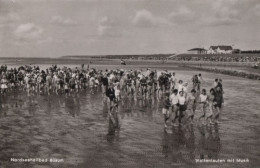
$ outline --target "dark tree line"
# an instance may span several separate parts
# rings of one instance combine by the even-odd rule
[[[240,53],[253,54],[259,54],[260,52],[260,50],[244,50],[246,51],[241,51]]]

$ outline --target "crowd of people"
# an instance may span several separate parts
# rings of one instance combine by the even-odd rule
[[[126,70],[122,69],[108,70],[98,70],[94,68],[84,68],[84,64],[79,68],[58,67],[57,65],[53,65],[45,70],[41,70],[39,66],[33,66],[27,65],[8,69],[7,66],[1,66],[0,69],[1,95],[5,96],[13,90],[18,89],[26,91],[29,97],[31,93],[51,95],[52,94],[63,95],[67,97],[80,92],[87,93],[86,90],[90,92],[90,94],[95,94],[98,88],[102,90],[103,101],[109,105],[108,113],[113,124],[119,128],[118,119],[115,117],[118,112],[118,106],[123,96],[128,97],[134,100],[156,98],[163,103],[162,111],[164,118],[164,127],[181,125],[184,119],[189,123],[193,124],[195,120],[194,117],[197,112],[200,114],[197,120],[203,124],[215,124],[219,123],[219,118],[221,111],[223,101],[224,103],[223,95],[224,93],[221,79],[216,79],[211,89],[207,92],[201,85],[204,81],[201,74],[195,75],[192,78],[192,86],[188,88],[188,83],[177,79],[174,72],[169,72],[166,70],[158,72],[149,68],[145,70]]]

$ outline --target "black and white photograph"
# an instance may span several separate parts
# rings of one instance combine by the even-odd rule
[[[0,168],[260,168],[260,0],[0,0]]]

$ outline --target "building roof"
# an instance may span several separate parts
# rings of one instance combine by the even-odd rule
[[[217,46],[222,50],[233,50],[232,46]]]
[[[215,50],[219,47],[217,46],[211,46],[209,47],[213,50]]]
[[[194,48],[189,50],[187,51],[207,51],[203,48]]]
[[[229,50],[233,50],[232,46],[225,46],[221,45],[223,46],[211,46],[209,47],[213,49],[211,50],[216,50],[218,48],[221,50],[226,50],[224,51]]]

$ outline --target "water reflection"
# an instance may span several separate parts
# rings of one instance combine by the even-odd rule
[[[75,117],[80,115],[81,105],[79,95],[73,95],[66,97],[64,102],[65,104],[65,111],[72,116]]]
[[[6,99],[1,96],[0,105],[0,118],[8,116],[7,115],[8,105],[6,101]]]
[[[146,118],[149,120],[153,119],[154,115],[155,114],[157,113],[158,115],[158,101],[154,98],[144,99],[138,98],[140,99],[136,99],[129,97],[125,97],[127,98],[123,98],[119,104],[120,114],[122,119],[127,118]]]
[[[108,134],[106,135],[115,135],[117,131],[118,134],[120,130],[120,128],[119,115],[117,110],[116,107],[113,107],[111,111],[110,109],[108,112]]]
[[[72,94],[68,97],[57,95],[42,95],[32,94],[28,96],[25,94],[19,93],[12,96],[8,95],[4,97],[0,97],[0,118],[5,117],[15,109],[21,109],[21,113],[15,113],[18,115],[22,115],[23,110],[31,116],[37,118],[37,114],[42,115],[40,119],[45,120],[54,115],[63,115],[69,120],[71,116],[78,119],[70,122],[79,121],[84,124],[91,120],[92,123],[87,124],[94,129],[88,129],[98,134],[102,134],[108,144],[115,142],[121,143],[120,139],[120,135],[128,136],[123,132],[127,129],[127,133],[138,132],[139,134],[139,130],[131,130],[132,128],[136,128],[140,129],[140,136],[145,135],[142,131],[151,131],[149,133],[153,139],[148,142],[147,146],[151,145],[152,146],[161,144],[159,154],[163,154],[166,159],[171,161],[175,166],[184,163],[191,163],[197,158],[218,158],[221,147],[221,141],[219,137],[219,129],[217,125],[213,126],[195,126],[188,124],[181,127],[172,127],[172,133],[163,132],[162,126],[161,101],[154,97],[147,99],[135,99],[132,97],[123,97],[121,101],[119,102],[118,111],[114,108],[111,113],[115,121],[109,116],[110,107],[106,99],[103,99],[101,93],[98,91],[96,95],[82,94]],[[39,120],[25,120],[25,122],[31,122],[36,125],[38,124]],[[72,123],[71,127],[84,128],[77,123]],[[149,124],[155,126],[152,128],[148,128],[144,126]],[[134,139],[129,138],[130,141],[135,141],[138,137]],[[131,124],[127,125],[127,121],[131,120]],[[118,129],[118,125],[122,126],[122,130]],[[84,120],[79,120],[84,116]],[[154,122],[155,118],[159,122]],[[43,115],[47,116],[45,119]]]
[[[221,142],[219,137],[218,126],[202,127],[198,125],[197,129],[192,125],[185,127],[177,127],[173,128],[170,134],[165,131],[163,135],[162,142],[162,153],[164,157],[170,159],[173,164],[177,165],[183,163],[192,164],[195,160],[195,158],[206,159],[217,159],[221,148]]]
[[[220,151],[221,146],[219,134],[218,127],[216,124],[215,126],[211,127],[198,127],[198,129],[200,134],[199,145],[198,143],[200,159],[217,159]]]
[[[49,115],[52,113],[52,109],[54,108],[52,102],[52,100],[50,96],[48,96],[46,102],[46,108],[45,112],[48,116]]]
[[[37,109],[38,102],[35,96],[29,96],[27,104],[28,108],[28,112],[30,116],[35,116],[35,111],[36,113]]]

